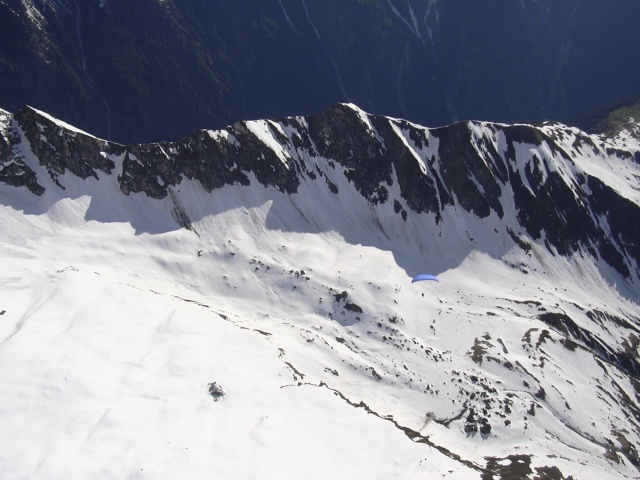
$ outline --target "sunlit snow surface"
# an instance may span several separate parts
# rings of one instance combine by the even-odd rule
[[[638,319],[637,298],[612,280],[618,277],[587,257],[563,258],[534,243],[528,254],[490,228],[498,218],[479,219],[452,206],[437,227],[432,216],[411,214],[404,223],[387,203],[371,207],[344,178],[332,173],[340,193],[331,204],[318,204],[317,183],[305,183],[291,196],[262,187],[228,186],[210,193],[186,179],[174,190],[193,222],[193,231],[180,229],[172,219],[170,201],[119,193],[114,175],[81,181],[70,174],[60,177],[65,192],[46,182],[42,198],[0,183],[0,477],[10,479],[149,479],[170,478],[263,479],[480,478],[490,456],[531,455],[531,469],[553,466],[574,478],[635,478],[639,473],[621,453],[623,438],[637,446],[637,429],[620,399],[637,395],[628,378],[583,350],[566,348],[560,335],[537,318],[543,312],[565,313],[582,326],[621,342],[628,331],[611,331],[588,320],[586,312],[601,311],[627,319]],[[465,433],[464,426],[470,408],[491,423],[491,433]],[[436,273],[440,281],[410,285],[412,275]],[[214,399],[208,389],[215,382],[225,395]]]

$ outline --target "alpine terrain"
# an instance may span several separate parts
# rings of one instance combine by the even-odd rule
[[[631,0],[411,0],[0,0],[0,107],[14,112],[28,104],[103,138],[123,143],[136,143],[175,140],[198,128],[222,128],[239,120],[310,114],[338,102],[354,103],[369,112],[403,118],[425,125],[444,125],[464,119],[510,122],[554,120],[568,122],[575,116],[640,93],[640,51],[637,47],[640,1]]]
[[[351,103],[339,103],[314,115],[238,122],[220,130],[198,130],[175,142],[123,145],[97,138],[32,107],[0,112],[0,470],[9,479],[241,479],[630,479],[640,477],[640,147],[638,118],[616,112],[593,134],[555,122],[536,125],[465,122],[429,129],[404,120],[368,114]],[[410,282],[418,274],[434,274],[439,281]]]

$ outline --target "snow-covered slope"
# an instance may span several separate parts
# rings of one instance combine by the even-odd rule
[[[639,470],[640,415],[637,348],[640,336],[639,223],[640,194],[639,147],[633,137],[593,137],[561,125],[530,126],[463,123],[431,130],[399,120],[368,115],[352,105],[338,105],[315,116],[239,123],[222,131],[199,131],[177,143],[122,146],[99,140],[32,109],[0,114],[0,467],[5,478],[554,478],[636,478]],[[435,273],[441,282],[409,283],[417,273]]]

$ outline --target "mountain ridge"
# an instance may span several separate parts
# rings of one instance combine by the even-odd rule
[[[142,479],[183,474],[203,479],[215,471],[223,478],[288,478],[441,476],[451,478],[634,478],[640,466],[636,445],[640,436],[638,273],[634,216],[639,208],[637,141],[631,136],[593,136],[560,124],[512,125],[466,122],[432,130],[398,119],[370,115],[354,105],[338,104],[313,116],[240,122],[220,131],[198,130],[177,142],[122,146],[91,136],[34,109],[0,113],[0,254],[6,269],[0,272],[0,360],[11,367],[0,371],[0,420],[10,426],[12,442],[0,450],[2,471],[51,479],[64,472],[79,478],[134,474]],[[440,283],[409,285],[412,276],[427,271],[438,275]],[[42,444],[64,442],[64,451],[41,448]]]
[[[523,227],[526,234],[535,239],[545,238],[548,245],[562,255],[585,247],[605,260],[627,278],[639,278],[640,249],[635,240],[640,237],[640,218],[637,193],[628,199],[616,192],[617,185],[607,184],[585,170],[579,161],[590,156],[637,164],[640,153],[585,134],[574,128],[550,124],[541,126],[492,124],[484,122],[460,122],[447,127],[428,129],[386,117],[370,116],[353,105],[339,104],[311,117],[293,117],[276,120],[239,122],[221,131],[198,130],[177,142],[124,146],[72,131],[67,136],[56,133],[59,125],[55,120],[30,108],[19,111],[13,117],[40,163],[45,165],[54,183],[67,169],[80,178],[97,177],[97,172],[110,173],[117,167],[111,157],[124,156],[117,178],[123,194],[142,193],[158,200],[167,196],[169,187],[178,187],[183,178],[197,181],[208,193],[227,184],[250,185],[248,173],[252,173],[260,184],[288,194],[295,194],[303,181],[324,177],[328,191],[337,194],[337,188],[312,159],[320,157],[343,168],[345,177],[367,201],[374,205],[392,200],[394,209],[406,222],[406,208],[418,213],[434,214],[436,226],[445,207],[459,205],[466,211],[482,219],[494,214],[500,219],[512,208],[516,216],[509,228]],[[15,186],[26,184],[35,194],[44,192],[33,169],[23,164],[13,176],[9,170],[20,164],[20,156],[9,153],[22,142],[15,133],[4,139],[3,164],[0,179]],[[399,185],[400,197],[389,199],[389,187]],[[518,161],[518,153],[533,145],[524,161]],[[514,197],[515,208],[503,203],[510,194]],[[598,216],[606,217],[607,227],[598,224]],[[39,141],[38,136],[59,141]]]

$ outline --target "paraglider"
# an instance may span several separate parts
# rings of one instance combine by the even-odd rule
[[[429,274],[422,274],[417,276],[412,279],[411,283],[428,280],[439,282],[439,281],[436,276]]]

